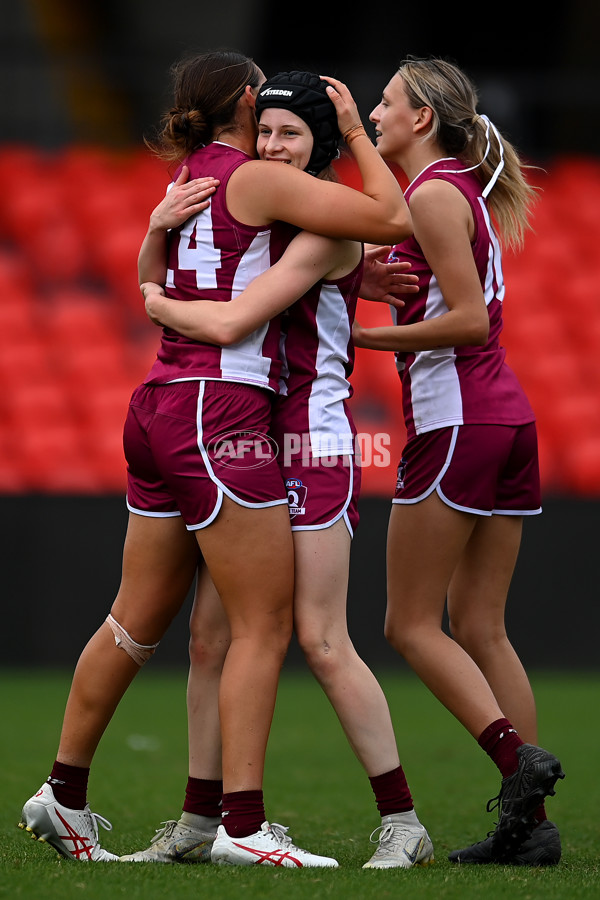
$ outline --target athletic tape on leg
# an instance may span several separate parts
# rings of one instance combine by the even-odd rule
[[[116,646],[125,651],[140,667],[144,665],[153,654],[158,646],[159,642],[152,645],[143,645],[134,641],[128,633],[116,620],[110,613],[106,620],[114,635]]]

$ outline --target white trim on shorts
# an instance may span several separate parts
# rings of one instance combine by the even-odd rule
[[[343,507],[335,517],[325,523],[307,526],[295,525],[291,525],[292,532],[297,531],[310,531],[323,530],[332,526],[343,517],[351,538],[353,538],[353,531],[347,511],[353,495],[354,485],[354,463],[353,454],[329,454],[331,455],[348,456],[350,463],[349,491]]]
[[[186,525],[186,529],[189,531],[194,531],[203,529],[213,523],[221,509],[223,500],[223,491],[218,487],[216,502],[212,512],[209,517],[199,524],[191,525]]]
[[[506,510],[496,509],[492,510],[492,515],[520,516],[524,516],[537,515],[542,513],[542,508],[541,506],[534,510]]]
[[[401,505],[413,505],[427,498],[433,491],[437,489],[444,475],[448,469],[450,464],[455,447],[458,435],[458,425],[452,427],[452,435],[446,459],[438,475],[433,481],[431,485],[420,495],[416,498],[406,499],[393,498],[391,503]],[[453,505],[444,496],[439,490],[437,492],[442,500],[449,505]]]
[[[129,501],[126,498],[126,504],[128,511],[134,514],[147,517],[158,518],[168,518],[181,516],[181,511],[159,512],[141,510],[130,505]]]
[[[210,518],[199,524],[187,528],[190,530],[197,530],[211,524],[221,507],[224,494],[240,506],[253,509],[266,508],[287,504],[287,496],[280,500],[260,502],[255,503],[243,500],[233,493],[215,474],[205,447],[203,443],[202,418],[202,407],[206,378],[199,382],[196,420],[197,434],[197,444],[211,481],[218,487],[218,498]]]
[[[451,501],[445,496],[440,486],[438,484],[436,491],[441,500],[448,506],[459,511],[482,516],[491,517],[493,513],[492,511],[484,510],[462,506]]]
[[[425,499],[435,490],[443,503],[449,507],[459,511],[481,516],[490,517],[494,515],[516,516],[535,515],[542,513],[542,507],[535,510],[483,510],[475,508],[466,507],[455,503],[445,496],[440,485],[443,478],[450,465],[455,447],[460,426],[455,424],[446,459],[438,475],[428,489],[416,498],[408,499],[392,498],[392,504],[403,505],[410,505],[418,503]]]

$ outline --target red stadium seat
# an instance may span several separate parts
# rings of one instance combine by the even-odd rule
[[[20,442],[21,458],[21,469],[27,479],[29,491],[34,491],[69,494],[74,493],[95,493],[102,489],[102,484],[88,458],[76,427],[63,422],[56,422],[36,431],[32,430],[25,431]]]
[[[22,334],[18,340],[7,340],[0,329],[0,378],[5,389],[5,396],[12,395],[13,385],[17,385],[30,384],[43,384],[54,377],[53,358],[43,337],[35,333]]]
[[[36,278],[46,285],[59,284],[68,284],[80,280],[84,280],[89,269],[89,258],[84,239],[80,231],[70,218],[65,217],[39,226],[29,241],[22,243]]]
[[[583,496],[600,498],[600,435],[596,435],[571,441],[565,449],[564,462],[566,470],[562,487],[564,491],[568,491]]]
[[[78,397],[84,404],[89,395],[103,389],[105,385],[127,385],[127,388],[133,387],[132,378],[128,364],[127,349],[120,338],[116,337],[109,340],[99,340],[93,343],[89,347],[83,344],[71,344],[63,349],[56,364],[57,373],[71,396]]]
[[[15,426],[24,432],[31,431],[38,434],[58,423],[62,423],[66,426],[73,425],[76,418],[76,414],[60,384],[53,380],[48,379],[37,383],[15,380],[6,401],[6,407]]]
[[[0,347],[11,345],[17,345],[23,342],[34,341],[40,337],[42,328],[37,315],[38,310],[30,294],[15,287],[13,290],[9,289],[0,302]]]
[[[0,373],[5,389],[0,397],[0,427],[6,439],[0,449],[0,490],[124,490],[124,465],[120,434],[131,389],[142,380],[155,358],[161,332],[147,321],[137,285],[137,256],[151,210],[161,200],[170,179],[169,167],[143,147],[122,153],[93,146],[75,146],[51,153],[20,144],[0,146],[0,293]],[[591,423],[599,420],[597,399],[600,395],[600,256],[600,165],[596,159],[563,157],[534,179],[543,187],[522,254],[505,253],[504,265],[507,287],[503,342],[510,362],[528,393],[538,417],[541,468],[545,487],[577,493],[596,492],[597,434]],[[351,404],[358,430],[369,435],[389,434],[394,447],[388,467],[369,465],[363,469],[363,492],[391,494],[395,481],[395,465],[405,438],[401,412],[401,389],[391,354],[357,350]],[[357,318],[364,325],[389,324],[391,318],[388,307],[360,300]],[[343,181],[360,187],[355,161],[345,157],[336,164]],[[23,454],[11,442],[16,434],[22,435]]]
[[[2,294],[2,305],[15,302],[14,297],[15,293],[19,298],[26,296],[33,300],[35,281],[33,275],[24,255],[19,248],[13,247],[9,249],[0,248],[0,290]]]
[[[61,346],[78,344],[87,347],[95,342],[112,343],[122,337],[124,326],[123,310],[111,298],[110,294],[86,290],[76,286],[72,286],[55,290],[47,298],[45,309],[46,332],[49,339]]]

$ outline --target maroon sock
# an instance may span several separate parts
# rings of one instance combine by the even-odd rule
[[[544,803],[542,803],[535,812],[535,820],[536,826],[547,819]]]
[[[266,818],[264,809],[263,790],[249,790],[223,794],[222,821],[228,836],[240,838],[248,836],[257,832]]]
[[[194,778],[190,776],[187,783],[183,811],[208,817],[220,817],[223,793],[223,780],[207,780]]]
[[[401,765],[389,772],[369,778],[376,800],[378,811],[382,817],[396,813],[409,811],[413,809],[413,800]]]
[[[479,745],[490,757],[496,765],[504,778],[512,774],[517,770],[518,762],[517,749],[524,743],[509,721],[505,718],[501,718],[492,723],[483,731],[478,740]]]
[[[70,809],[84,809],[87,802],[87,786],[90,769],[68,765],[55,761],[50,775],[47,780],[52,787],[54,795],[58,803]]]

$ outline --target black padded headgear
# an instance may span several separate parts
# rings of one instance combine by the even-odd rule
[[[317,175],[331,163],[338,155],[338,145],[341,135],[338,127],[336,110],[326,91],[327,83],[314,73],[299,71],[279,73],[266,81],[260,89],[256,101],[256,115],[259,122],[262,112],[267,108],[278,108],[287,109],[299,116],[310,128],[314,141],[311,156],[305,170],[312,175]]]

